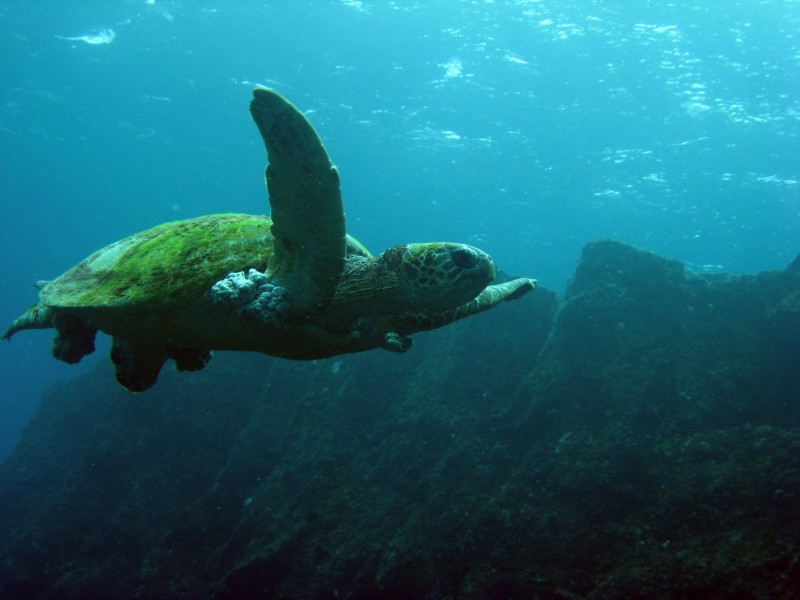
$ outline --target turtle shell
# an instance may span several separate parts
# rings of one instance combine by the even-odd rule
[[[92,308],[125,308],[157,305],[165,308],[199,301],[214,283],[231,272],[255,269],[265,272],[273,247],[273,239],[270,233],[271,222],[269,217],[239,214],[220,214],[163,224],[106,246],[42,288],[40,296],[42,302],[53,307]]]

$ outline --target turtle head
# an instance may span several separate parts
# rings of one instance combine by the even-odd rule
[[[327,310],[330,317],[337,321],[364,316],[398,316],[406,313],[435,314],[451,310],[476,298],[495,277],[495,268],[492,259],[485,253],[471,246],[457,243],[415,243],[392,247],[376,257],[354,254],[349,254],[332,303]]]
[[[400,255],[399,267],[399,292],[405,299],[408,311],[430,313],[438,313],[455,308],[473,299],[485,289],[495,278],[495,266],[490,256],[476,248],[465,244],[441,242],[437,243],[417,243],[400,246],[386,251],[385,255],[393,251]]]

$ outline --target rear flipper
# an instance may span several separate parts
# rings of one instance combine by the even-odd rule
[[[110,356],[116,368],[116,376],[118,383],[132,392],[141,392],[147,390],[155,384],[161,369],[168,357],[167,351],[163,347],[146,344],[129,342],[118,338],[113,338]]]
[[[52,320],[52,326],[57,329],[51,343],[51,349],[54,357],[69,364],[78,363],[82,358],[95,350],[94,341],[97,330],[86,326],[85,322],[78,317],[72,315],[58,314]]]
[[[141,392],[147,390],[155,384],[163,365],[169,357],[174,360],[179,371],[197,371],[202,369],[211,358],[211,353],[206,350],[200,350],[188,348],[170,348],[166,349],[161,346],[126,341],[118,338],[114,338],[111,351],[111,359],[116,368],[116,379],[124,387],[133,392]]]
[[[168,351],[168,356],[174,360],[179,371],[198,371],[204,368],[207,363],[211,360],[212,355],[210,351],[204,350],[199,350],[188,348],[170,348]]]
[[[41,304],[37,304],[32,306],[12,323],[3,335],[3,339],[9,340],[16,332],[28,329],[40,329],[55,328],[56,332],[52,340],[51,349],[54,357],[70,364],[74,364],[80,361],[82,357],[93,352],[95,348],[94,341],[97,329],[88,327],[82,319],[74,315],[54,311],[51,307]]]

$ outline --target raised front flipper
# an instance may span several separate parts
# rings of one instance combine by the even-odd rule
[[[313,311],[328,304],[333,296],[343,269],[346,242],[345,223],[337,170],[331,162],[314,128],[300,111],[276,92],[263,88],[255,88],[250,110],[265,143],[269,163],[266,169],[266,180],[271,210],[274,249],[267,273],[272,283],[286,289],[290,297],[290,310],[295,314]]]

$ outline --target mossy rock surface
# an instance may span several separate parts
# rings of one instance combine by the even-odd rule
[[[170,372],[152,393],[134,398],[110,383],[105,372],[89,374],[51,390],[14,454],[0,468],[0,597],[25,598],[347,599],[609,599],[747,598],[753,600],[800,597],[800,384],[797,297],[800,287],[796,269],[744,277],[692,275],[672,261],[609,241],[588,246],[573,285],[564,299],[537,288],[526,301],[418,338],[416,351],[402,358],[365,353],[305,364],[250,355],[221,354],[199,377]]]

